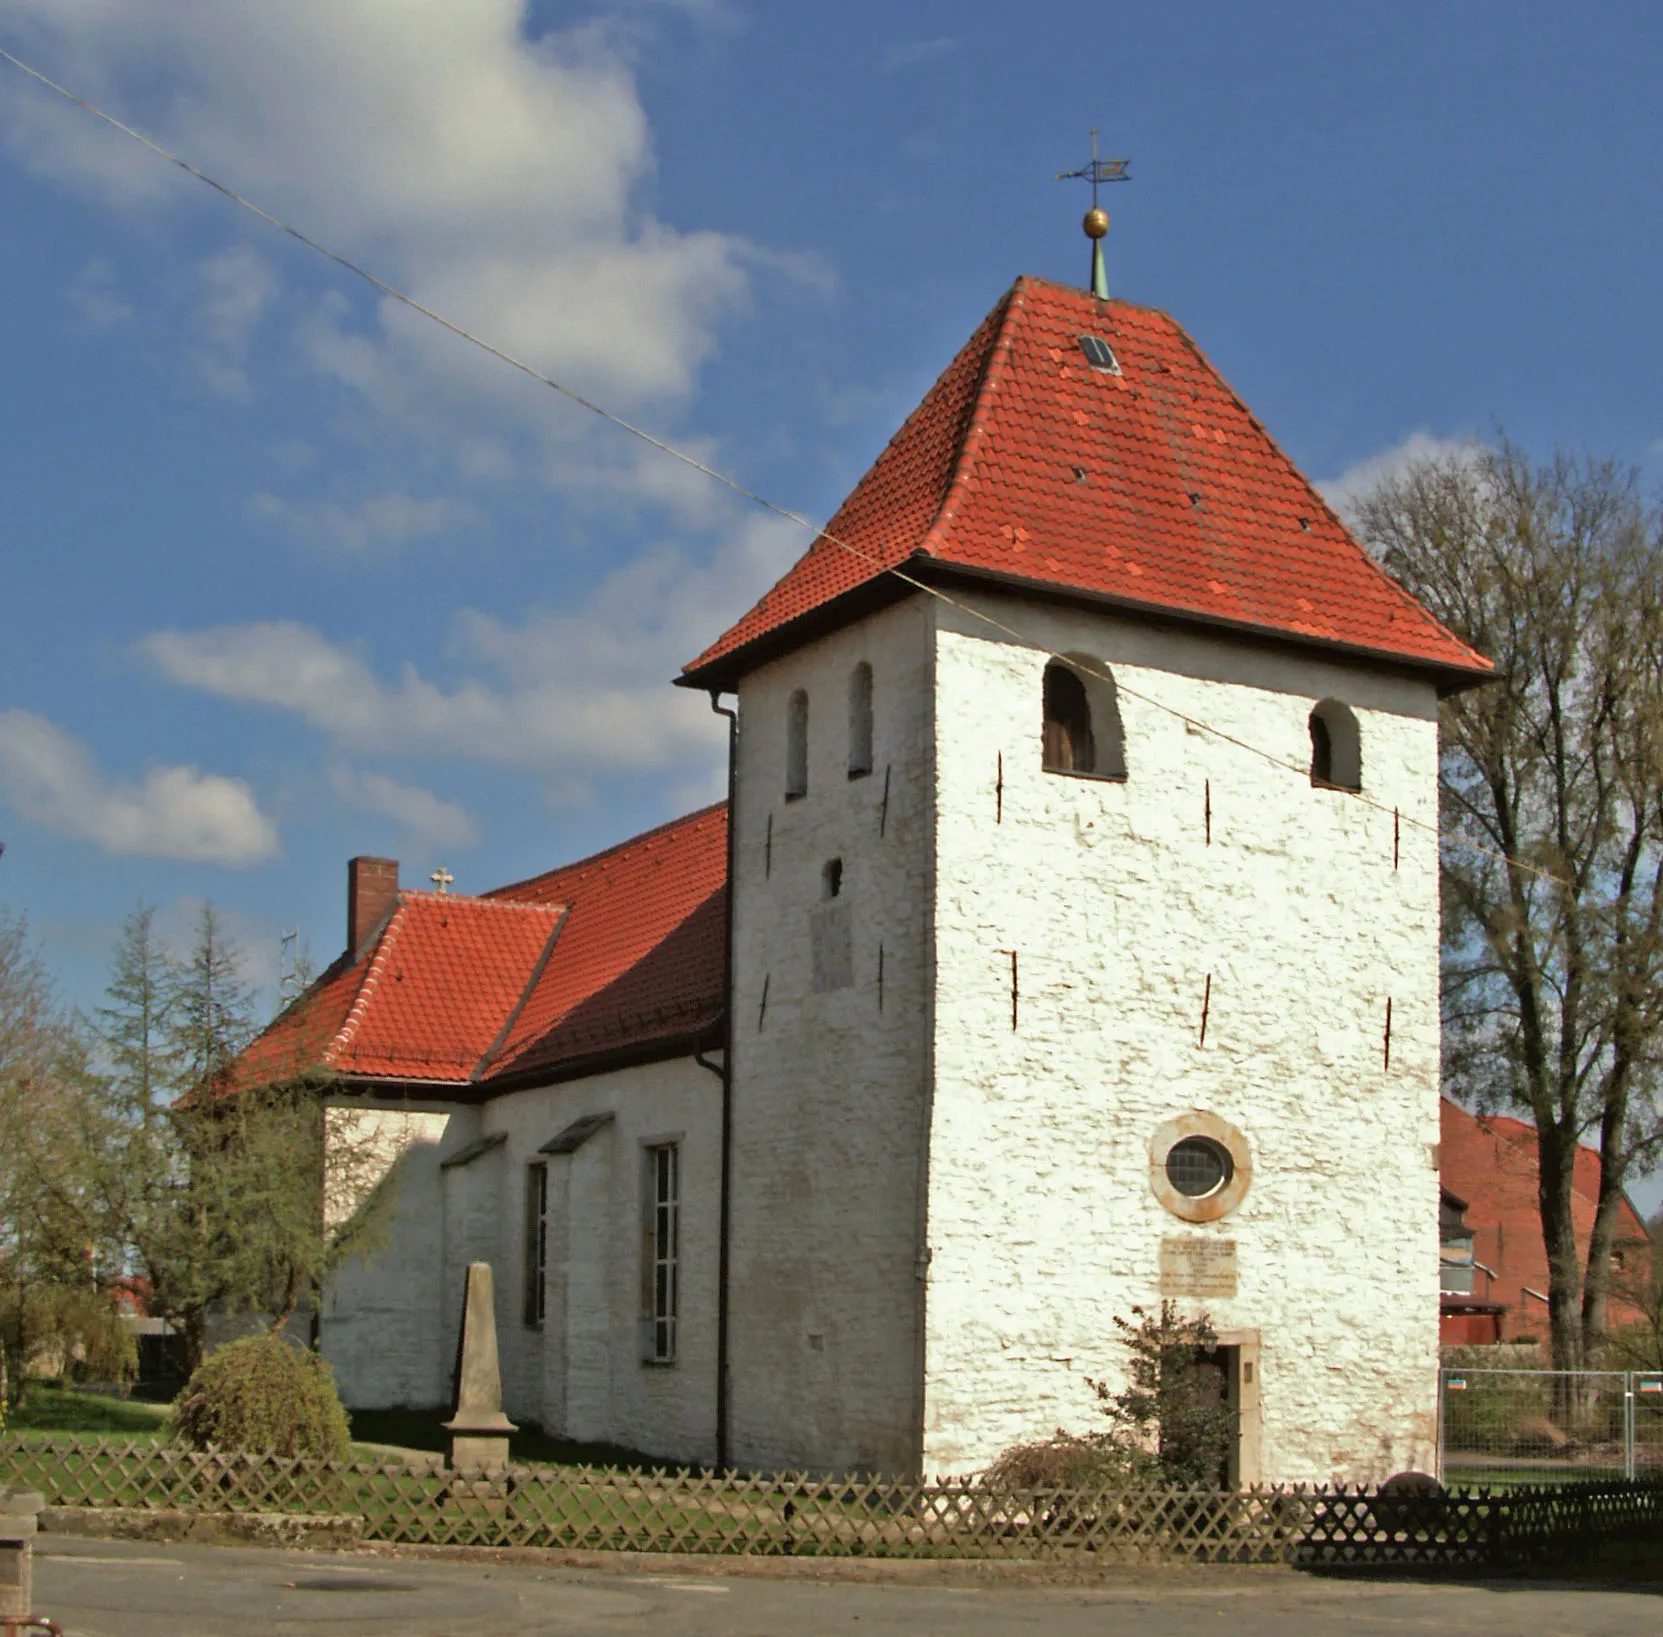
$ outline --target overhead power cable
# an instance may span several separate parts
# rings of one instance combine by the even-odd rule
[[[967,603],[832,533],[801,514],[781,506],[682,449],[658,437],[449,318],[211,176],[177,154],[0,47],[0,60],[134,141],[269,225],[411,310],[594,415],[769,512],[889,576],[1048,658],[1111,685],[1119,692],[1298,777],[1308,777],[1309,769],[1136,689],[1080,659],[1064,655],[984,609]],[[1427,821],[1352,789],[1346,792],[1351,799],[1446,842],[1547,880],[1568,884],[1554,872],[1450,833],[1435,821]]]

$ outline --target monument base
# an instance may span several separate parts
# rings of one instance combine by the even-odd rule
[[[496,1472],[506,1469],[509,1462],[509,1442],[507,1436],[477,1435],[458,1432],[452,1435],[448,1465],[452,1470],[463,1469]]]

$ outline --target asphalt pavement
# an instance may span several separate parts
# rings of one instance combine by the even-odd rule
[[[1326,1637],[1331,1634],[1507,1632],[1508,1637],[1626,1637],[1663,1627],[1663,1585],[1634,1590],[1518,1582],[1474,1584],[1316,1577],[1280,1570],[1130,1570],[1082,1584],[1056,1584],[1053,1577],[901,1565],[892,1571],[786,1564],[777,1573],[743,1572],[710,1560],[649,1570],[621,1563],[595,1570],[528,1560],[481,1562],[431,1557],[118,1542],[48,1535],[36,1547],[34,1603],[71,1637],[263,1637],[278,1634],[518,1637],[544,1633],[651,1634],[655,1637],[793,1637],[833,1632],[874,1637],[981,1637],[1043,1628],[1048,1637],[1143,1637]]]

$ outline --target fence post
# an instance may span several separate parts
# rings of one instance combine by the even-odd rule
[[[39,1513],[45,1505],[45,1497],[38,1491],[0,1485],[0,1616],[19,1616],[31,1614],[31,1550]]]
[[[1637,1425],[1635,1376],[1632,1371],[1624,1374],[1624,1417],[1625,1479],[1632,1481],[1636,1475],[1636,1439]]]
[[[1437,1406],[1436,1475],[1440,1484],[1445,1483],[1446,1411],[1446,1368],[1440,1365],[1437,1380]]]

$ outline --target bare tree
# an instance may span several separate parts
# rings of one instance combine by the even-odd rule
[[[1540,1212],[1549,1265],[1549,1326],[1555,1366],[1574,1369],[1590,1361],[1605,1332],[1613,1243],[1624,1184],[1656,1151],[1663,991],[1663,565],[1656,513],[1642,501],[1635,473],[1614,463],[1560,456],[1537,464],[1505,441],[1500,447],[1423,461],[1379,484],[1354,510],[1360,533],[1389,570],[1456,633],[1496,663],[1496,680],[1446,699],[1440,714],[1446,1085],[1479,1107],[1518,1106],[1528,1111],[1538,1132]],[[1578,1251],[1572,1205],[1579,1144],[1598,1146],[1596,1206],[1584,1258]]]
[[[102,1362],[120,1352],[122,1339],[114,1310],[100,1292],[101,1279],[116,1270],[120,1250],[105,1236],[96,1191],[77,1159],[85,1147],[84,1117],[93,1080],[76,1019],[63,1007],[22,919],[0,911],[0,1417],[7,1397],[21,1393],[30,1359],[43,1348],[66,1356],[72,1341],[90,1342]]]

